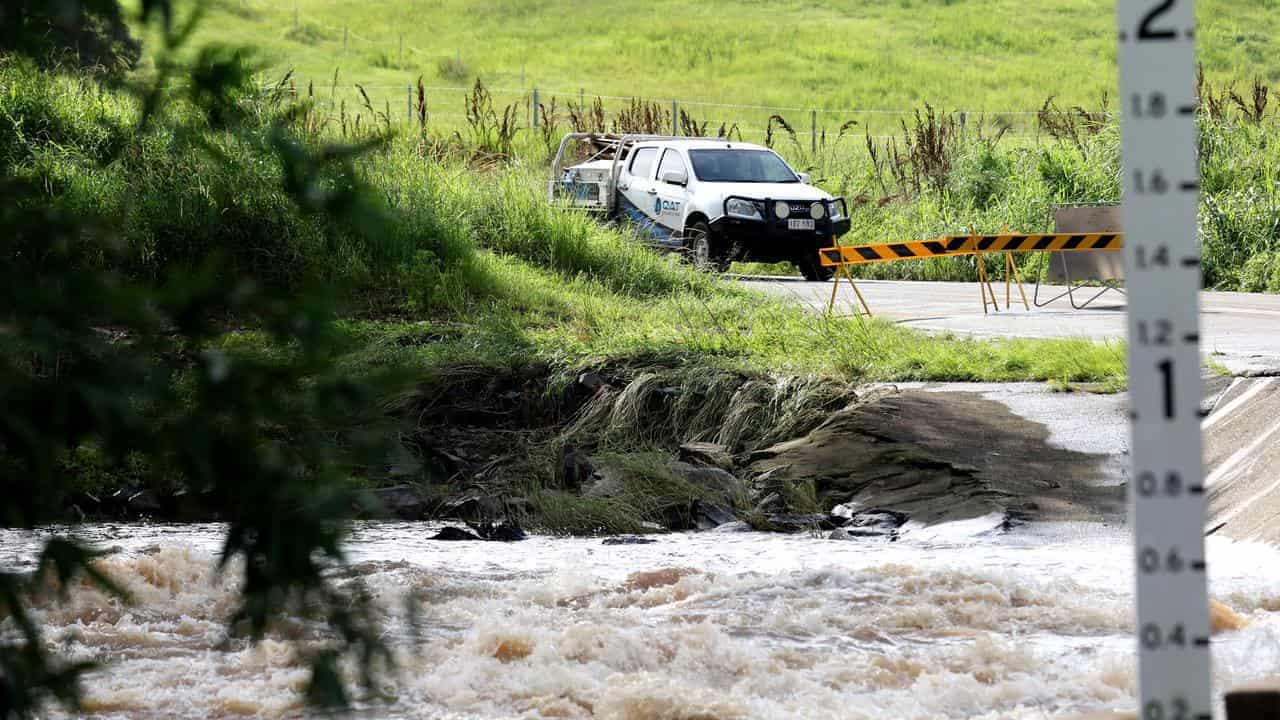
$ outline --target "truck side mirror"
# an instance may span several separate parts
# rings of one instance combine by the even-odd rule
[[[807,185],[811,184],[811,179],[809,173],[798,173],[798,176],[801,183]]]
[[[687,186],[688,180],[687,173],[676,171],[668,171],[663,174],[661,179],[664,183],[681,186]]]

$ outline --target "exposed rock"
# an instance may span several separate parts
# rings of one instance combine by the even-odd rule
[[[126,486],[115,491],[101,499],[99,506],[100,510],[109,515],[133,519],[140,518],[153,518],[161,515],[164,508],[155,492],[146,488],[135,486]]]
[[[737,496],[745,495],[747,491],[744,483],[729,472],[717,467],[696,466],[682,461],[674,461],[668,466],[672,473],[690,483],[716,494],[720,498],[727,501]]]
[[[606,498],[615,497],[622,494],[626,491],[626,481],[621,475],[606,468],[598,468],[591,478],[589,483],[585,484],[581,491],[582,496],[590,498]]]
[[[878,509],[870,509],[863,511],[857,512],[849,516],[844,527],[854,529],[873,531],[895,532],[907,522],[908,518],[906,514],[890,510]],[[837,513],[833,512],[833,516],[839,516]]]
[[[886,531],[880,528],[858,528],[842,527],[832,531],[828,537],[831,540],[861,540],[869,538],[874,538],[894,540],[898,539],[898,534],[896,530],[892,530]]]
[[[759,491],[771,489],[789,477],[789,467],[784,465],[775,465],[770,466],[766,471],[753,477],[751,481],[751,487]],[[758,459],[771,457],[767,455],[756,456],[757,454],[752,454],[754,458]]]
[[[450,526],[444,528],[434,536],[430,538],[431,540],[452,541],[478,541],[483,540],[478,536],[468,531],[457,527]]]
[[[709,530],[734,521],[736,516],[731,508],[721,504],[702,501],[695,501],[693,505],[693,519],[697,530]]]
[[[779,513],[766,516],[766,524],[768,528],[776,532],[790,533],[807,532],[820,530],[825,531],[835,529],[836,525],[832,520],[831,516],[823,514],[799,514]]]
[[[576,489],[589,481],[596,471],[591,459],[587,454],[571,446],[566,446],[561,464],[560,481],[562,486],[567,488]]]
[[[419,520],[423,518],[428,507],[427,501],[415,487],[405,485],[376,489],[370,492],[378,503],[383,517],[394,517],[408,521]]]
[[[148,489],[144,489],[129,496],[127,502],[131,511],[141,516],[152,515],[160,513],[163,509],[160,501],[155,492]]]
[[[219,519],[219,514],[215,507],[217,503],[213,498],[211,489],[191,490],[181,488],[164,498],[164,502],[168,516],[179,521],[194,520],[206,521]]]
[[[472,530],[482,539],[490,541],[511,542],[524,540],[527,536],[523,529],[511,521],[506,521],[497,524],[485,523],[477,525],[469,524]]]
[[[437,515],[442,518],[480,521],[503,516],[503,505],[500,499],[489,495],[477,492],[469,492],[451,498],[442,503]]]
[[[749,523],[742,521],[734,521],[723,524],[712,529],[712,532],[719,533],[739,533],[752,532],[753,529]]]
[[[579,375],[576,382],[581,386],[592,392],[597,392],[600,388],[609,386],[608,382],[600,374],[593,372],[584,372]]]
[[[754,510],[758,513],[766,514],[773,513],[782,513],[786,508],[786,503],[780,494],[776,492],[772,492],[765,495],[756,505]]]
[[[618,536],[605,538],[602,542],[603,545],[631,545],[652,544],[658,541],[655,539],[638,536]]]
[[[716,443],[702,442],[690,442],[679,446],[679,459],[687,463],[713,467],[732,472],[735,462],[725,446]]]
[[[857,511],[852,505],[844,504],[838,504],[831,509],[830,514],[836,517],[843,518],[847,520],[852,518]]]
[[[66,508],[70,511],[77,520],[84,521],[86,517],[97,514],[100,510],[102,500],[94,494],[87,492],[75,492],[68,497],[65,504]]]
[[[773,490],[785,482],[814,482],[820,507],[848,505],[837,513],[852,520],[855,508],[874,508],[893,511],[895,524],[906,518],[925,525],[947,520],[971,519],[1014,510],[1019,514],[1036,507],[1038,513],[1066,519],[1087,519],[1124,514],[1123,488],[1096,488],[1100,465],[1096,457],[1055,447],[1047,442],[1048,430],[1011,413],[1006,406],[971,393],[909,391],[879,394],[836,413],[808,435],[751,453],[749,468],[757,492],[764,495],[757,509],[766,514],[779,512]],[[886,527],[889,519],[881,517],[867,522]]]

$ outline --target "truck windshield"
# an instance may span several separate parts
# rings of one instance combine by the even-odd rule
[[[799,179],[783,160],[771,151],[739,149],[696,149],[689,152],[694,171],[699,180],[706,182],[777,183],[797,183]]]

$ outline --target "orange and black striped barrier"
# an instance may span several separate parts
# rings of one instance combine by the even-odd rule
[[[838,268],[828,312],[833,309],[841,274],[853,288],[866,314],[871,316],[871,311],[848,270],[850,266],[942,257],[976,256],[984,313],[988,310],[988,291],[991,305],[999,309],[994,290],[981,255],[1003,252],[1006,256],[1006,310],[1011,304],[1011,284],[1016,281],[1025,307],[1030,308],[1011,254],[1025,252],[1118,251],[1123,249],[1124,237],[1122,233],[1069,233],[1007,234],[993,235],[966,235],[948,236],[922,241],[844,246],[839,244],[819,251],[822,266]]]

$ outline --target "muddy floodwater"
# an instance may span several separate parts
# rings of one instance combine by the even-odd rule
[[[432,542],[425,524],[359,524],[347,547],[358,571],[384,606],[387,637],[396,647],[401,671],[384,682],[392,702],[363,707],[361,717],[454,718],[604,718],[620,720],[698,720],[764,718],[1052,718],[1078,710],[1134,708],[1135,683],[1130,610],[1132,599],[1129,542],[1122,531],[1098,524],[1025,526],[1003,534],[961,525],[899,540],[834,541],[808,536],[714,533],[663,536],[646,545],[604,545],[601,540],[537,537],[516,544]],[[87,680],[87,715],[98,718],[305,717],[301,694],[307,675],[279,636],[254,647],[227,636],[225,621],[234,608],[234,585],[213,575],[220,526],[98,525],[80,531],[100,546],[118,548],[103,564],[134,596],[128,607],[92,591],[77,592],[68,606],[42,602],[37,613],[52,650],[106,664]],[[1215,687],[1280,675],[1280,552],[1268,547],[1211,539],[1209,561],[1213,595],[1249,619],[1249,627],[1214,638]],[[40,540],[39,533],[0,532],[0,562],[20,567]],[[401,609],[407,592],[421,594],[426,637],[415,648]]]

